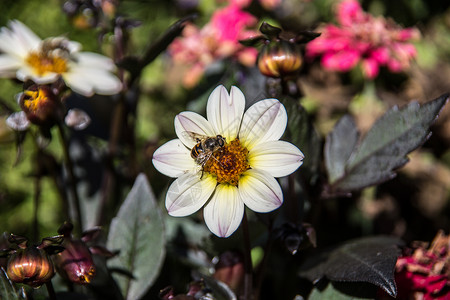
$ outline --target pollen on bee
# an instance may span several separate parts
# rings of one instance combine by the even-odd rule
[[[237,186],[241,175],[250,168],[247,158],[248,154],[248,150],[240,144],[239,139],[236,139],[223,146],[220,150],[215,152],[213,158],[209,159],[202,170],[216,177],[218,183],[226,183]]]

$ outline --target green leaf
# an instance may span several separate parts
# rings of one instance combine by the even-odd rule
[[[344,282],[365,282],[373,284],[383,289],[390,295],[394,297],[397,293],[394,276],[395,265],[400,252],[398,245],[402,244],[401,240],[392,237],[378,236],[358,239],[350,241],[335,249],[326,253],[322,253],[301,267],[300,276],[304,277],[315,283],[324,276],[333,281]]]
[[[347,117],[339,122],[334,130],[328,135],[325,151],[326,164],[331,191],[349,191],[361,189],[365,187],[383,182],[392,178],[396,175],[395,170],[408,162],[407,154],[420,146],[430,136],[429,128],[449,98],[449,94],[445,94],[421,106],[414,102],[401,109],[394,107],[383,115],[375,124],[359,144],[355,148],[355,130]]]
[[[116,217],[112,220],[107,242],[107,248],[113,250],[120,250],[119,255],[108,260],[108,268],[120,269],[133,275],[133,278],[116,274],[112,275],[117,281],[123,294],[125,299],[140,299],[152,285],[158,275],[164,260],[165,254],[165,236],[162,215],[150,186],[144,174],[140,174],[137,178],[132,188],[121,207]]]
[[[23,288],[19,291],[17,291],[13,284],[9,279],[4,269],[0,267],[0,299],[3,300],[19,300],[26,299],[26,296],[24,291]]]
[[[357,143],[359,135],[355,124],[352,117],[347,115],[342,117],[335,126],[332,132],[328,135],[325,146],[324,152],[326,167],[328,171],[328,179],[330,183],[334,183],[338,179],[345,175],[345,171],[346,163],[350,157],[351,154]]]
[[[374,286],[368,286],[368,284],[358,283],[353,283],[331,282],[325,288],[321,289],[317,287],[314,288],[308,298],[308,300],[348,300],[371,299],[376,299],[377,292],[377,288]]]

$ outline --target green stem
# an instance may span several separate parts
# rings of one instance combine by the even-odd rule
[[[122,94],[119,101],[114,109],[110,132],[110,137],[108,145],[108,154],[106,158],[106,164],[105,173],[102,185],[102,192],[97,219],[97,225],[103,225],[107,203],[109,202],[113,194],[113,191],[116,185],[116,177],[113,160],[117,153],[118,142],[121,134],[124,123],[125,117],[125,104],[124,97]]]
[[[271,219],[269,224],[268,227],[268,236],[264,251],[264,254],[261,262],[257,270],[256,276],[255,299],[259,299],[260,292],[262,285],[264,277],[265,272],[267,267],[268,258],[270,254],[272,248],[273,242],[273,220]]]
[[[70,155],[67,140],[65,136],[64,129],[61,123],[58,123],[58,129],[65,159],[69,182],[70,187],[70,191],[74,204],[76,216],[76,227],[81,235],[82,229],[82,219],[80,201],[77,189],[77,185],[76,176],[75,176],[73,163]]]
[[[33,226],[32,231],[33,241],[37,241],[39,237],[39,224],[38,219],[39,201],[41,193],[41,175],[37,174],[34,181],[34,194],[33,201],[34,205],[33,220]]]
[[[51,300],[57,300],[56,294],[52,283],[51,280],[47,282],[46,283],[46,287],[48,292],[49,298]]]
[[[252,294],[253,292],[253,271],[251,257],[251,250],[250,237],[249,233],[247,216],[245,210],[243,215],[242,225],[244,241],[244,269],[245,273],[244,278],[244,300],[250,300],[254,299]]]

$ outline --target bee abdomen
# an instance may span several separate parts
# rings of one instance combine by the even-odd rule
[[[198,157],[201,152],[203,152],[203,147],[202,149],[201,143],[196,144],[192,149],[191,152],[191,157],[195,159]]]

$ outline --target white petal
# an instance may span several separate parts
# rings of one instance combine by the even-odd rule
[[[95,91],[94,92],[94,88],[92,85],[86,78],[82,73],[72,72],[68,73],[65,73],[63,77],[65,82],[69,87],[70,85],[70,89],[77,93],[78,93],[86,97],[89,97],[93,95]]]
[[[170,177],[178,177],[187,172],[188,171],[192,171],[196,169],[197,165],[190,155],[190,151],[183,145],[179,139],[175,139],[166,143],[161,146],[154,152],[152,162],[156,169],[163,174]]]
[[[279,177],[286,176],[294,172],[297,168],[301,166],[303,161],[304,155],[295,145],[285,141],[271,141],[259,144],[252,148],[248,155],[248,162],[253,169],[263,170],[275,177]]]
[[[78,65],[87,66],[93,68],[98,68],[103,69],[108,71],[112,71],[116,69],[114,62],[109,58],[103,55],[95,53],[89,52],[81,52],[77,54]]]
[[[232,185],[220,184],[216,188],[216,190],[211,199],[206,205],[204,209],[204,215],[205,223],[211,232],[220,237],[228,237],[238,228],[242,220],[244,212],[244,204],[240,198],[238,188]]]
[[[224,85],[219,85],[211,94],[207,103],[207,119],[212,125],[216,133],[222,135],[228,141],[234,140],[237,136],[244,111],[245,105],[245,97],[241,91],[236,87],[233,86],[229,95]]]
[[[63,74],[64,80],[68,86],[76,92],[80,85],[80,80],[83,84],[92,86],[92,91],[98,94],[103,95],[111,95],[119,93],[122,89],[122,85],[119,79],[114,75],[108,71],[100,69],[91,68],[75,66],[70,68],[70,72]],[[92,96],[92,94],[82,94],[88,96]],[[85,88],[81,88],[81,91],[87,90]]]
[[[217,181],[211,176],[204,175],[202,179],[194,173],[186,173],[175,180],[170,186],[167,193],[165,205],[169,215],[178,217],[181,216],[187,216],[199,210],[206,202],[214,191]]]
[[[14,20],[9,23],[9,25],[12,30],[16,35],[18,40],[19,40],[24,52],[26,53],[30,50],[32,50],[37,49],[42,41],[38,36],[25,25],[19,21],[18,20]]]
[[[30,51],[38,49],[41,42],[41,39],[36,35],[27,27],[22,23],[16,20],[14,20],[9,22],[9,26],[11,30],[3,26],[0,33],[0,50],[11,55],[22,58],[22,59],[26,57]]]
[[[79,52],[82,48],[82,47],[81,43],[74,41],[67,40],[67,42],[65,46],[69,51],[72,54],[76,54],[74,53],[81,54],[76,52]]]
[[[244,146],[250,150],[255,144],[267,141],[274,141],[279,139],[284,133],[287,123],[287,114],[283,105],[277,99],[266,99],[258,102],[251,106],[244,114],[239,137]]]
[[[59,77],[60,75],[56,73],[46,73],[44,76],[36,75],[30,67],[26,66],[22,66],[21,68],[17,70],[16,75],[17,79],[18,79],[24,82],[29,79],[33,80],[35,83],[40,84],[47,84],[55,82]]]
[[[202,116],[194,112],[187,111],[179,114],[175,117],[175,130],[178,137],[188,148],[192,148],[198,142],[188,133],[194,133],[199,135],[208,136],[214,136],[216,135],[210,123]]]
[[[272,211],[280,207],[283,202],[283,194],[280,186],[274,177],[265,172],[252,169],[250,169],[242,175],[239,181],[239,192],[242,200],[247,207],[256,212],[264,213]]]
[[[23,62],[19,59],[13,56],[8,55],[6,54],[2,54],[4,55],[0,55],[0,76],[5,77],[14,77],[17,69],[18,69],[22,66]]]

